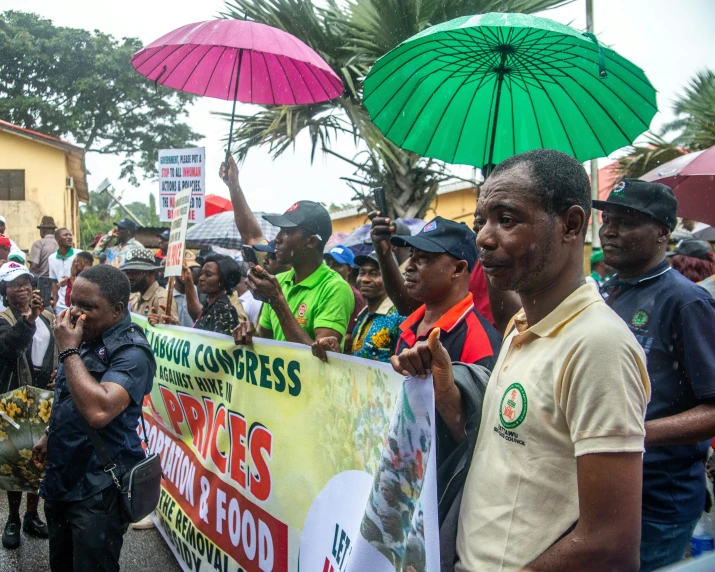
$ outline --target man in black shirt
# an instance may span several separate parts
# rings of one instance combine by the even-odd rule
[[[39,492],[45,500],[45,511],[49,532],[50,567],[53,572],[94,570],[118,571],[120,551],[128,524],[121,511],[120,494],[110,473],[105,472],[86,431],[87,423],[99,433],[116,465],[117,478],[145,457],[137,431],[144,396],[151,391],[156,365],[152,351],[141,329],[133,324],[127,311],[130,288],[128,279],[122,272],[109,265],[98,265],[82,272],[75,282],[71,294],[72,306],[60,314],[53,332],[61,360],[57,373],[53,407],[47,432],[33,450],[33,457],[40,462],[47,462],[47,471]]]

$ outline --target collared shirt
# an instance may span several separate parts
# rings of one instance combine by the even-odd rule
[[[114,237],[110,233],[101,238],[97,246],[93,252],[93,256],[97,257],[102,264],[108,264],[117,268],[121,267],[126,261],[127,254],[132,250],[140,249],[144,248],[143,244],[133,238],[129,239],[125,245],[116,245],[108,248],[108,245]]]
[[[41,239],[34,242],[27,257],[30,264],[37,267],[32,271],[34,275],[48,277],[49,275],[49,259],[58,249],[58,245],[53,234],[47,234]]]
[[[276,276],[289,307],[300,326],[311,338],[315,340],[315,330],[319,328],[329,328],[339,332],[344,338],[350,316],[354,307],[354,297],[349,284],[342,277],[323,262],[312,274],[299,283],[295,283],[295,269]],[[269,304],[264,304],[259,322],[260,326],[273,332],[273,339],[282,341],[286,339],[277,315]]]
[[[405,319],[400,328],[402,332],[396,349],[397,355],[407,348],[411,348],[418,342],[427,338],[432,329],[437,328],[441,329],[440,341],[448,352],[452,360],[467,363],[476,363],[484,366],[491,370],[494,364],[501,345],[501,339],[495,328],[476,310],[472,295],[470,292],[466,297],[446,312],[433,326],[430,330],[418,337],[416,332],[425,315],[426,307],[422,306]]]
[[[190,328],[193,327],[194,321],[191,317],[188,311],[186,298],[186,294],[174,290],[174,300],[177,305],[177,316],[179,320],[179,325]]]
[[[346,332],[352,334],[353,331],[357,323],[358,316],[366,306],[365,300],[357,288],[349,284],[354,298],[354,306],[353,311],[350,316]]]
[[[154,308],[160,317],[166,312],[160,306],[166,306],[167,294],[166,289],[162,287],[156,281],[143,293],[139,292],[135,292],[130,295],[129,302],[129,308],[130,312],[147,317],[153,308]],[[178,316],[178,308],[175,300],[172,296],[172,316]]]
[[[469,290],[472,294],[476,310],[493,325],[495,325],[495,321],[491,312],[485,272],[481,264],[477,261],[470,275]]]
[[[603,285],[601,292],[607,303],[626,323],[644,349],[648,360],[648,371],[653,389],[653,396],[648,408],[646,420],[658,419],[683,413],[715,397],[715,302],[709,294],[674,270],[664,260],[642,276],[629,280],[619,280],[617,274]],[[643,515],[645,520],[667,523],[683,523],[700,518],[705,500],[705,477],[704,466],[709,440],[697,444],[662,447],[648,447],[644,456]]]
[[[406,318],[400,315],[388,296],[374,313],[370,313],[366,305],[357,317],[357,322],[353,331],[353,340],[352,355],[361,358],[385,362],[389,362],[392,355],[394,355],[401,332],[399,327]]]
[[[715,274],[714,276],[709,277],[698,283],[698,285],[704,289],[709,292],[712,297],[715,298]]]
[[[476,571],[509,572],[520,570],[556,542],[579,519],[577,456],[595,453],[644,451],[644,418],[649,391],[644,352],[622,321],[608,308],[592,285],[582,285],[545,318],[529,327],[522,311],[514,329],[507,335],[486,389],[478,438],[465,484],[460,510],[457,536],[458,572]]]
[[[253,294],[250,290],[246,290],[239,298],[242,304],[250,322],[253,324],[257,324],[259,319],[263,302],[256,300]]]
[[[53,279],[59,282],[66,278],[70,277],[72,265],[75,258],[76,251],[71,247],[63,258],[61,255],[59,249],[48,259],[49,273],[49,278]],[[67,290],[67,285],[59,286],[55,308],[55,313],[58,314],[68,307],[65,301]]]
[[[197,329],[230,335],[239,322],[238,314],[235,308],[231,303],[227,295],[223,294],[211,304],[204,307],[198,319],[193,327]]]
[[[154,356],[141,328],[134,325],[128,313],[122,320],[104,332],[97,340],[81,343],[80,356],[89,373],[99,383],[110,382],[122,386],[130,396],[130,405],[105,427],[97,430],[117,467],[116,475],[121,475],[145,457],[137,431],[144,396],[150,393],[156,368]],[[50,418],[47,448],[47,472],[39,490],[44,499],[58,501],[77,501],[86,499],[114,484],[111,475],[104,471],[73,401],[65,374],[64,365],[60,363],[55,380],[54,400]]]

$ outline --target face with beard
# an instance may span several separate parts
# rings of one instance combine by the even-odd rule
[[[151,285],[154,271],[126,270],[125,272],[130,283],[130,288],[132,293],[139,292],[144,293]]]
[[[526,295],[538,291],[549,283],[551,275],[559,271],[555,267],[563,263],[555,249],[557,242],[558,217],[544,210],[541,197],[534,187],[529,164],[519,164],[508,170],[490,176],[482,187],[475,215],[474,228],[478,230],[477,243],[480,250],[480,261],[491,284],[500,290],[513,290]]]

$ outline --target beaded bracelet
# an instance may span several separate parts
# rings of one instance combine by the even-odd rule
[[[81,353],[80,352],[79,348],[71,348],[66,350],[59,353],[58,356],[58,360],[61,364],[68,356],[75,354],[79,355]]]

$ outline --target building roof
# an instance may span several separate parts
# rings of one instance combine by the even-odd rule
[[[63,150],[66,156],[67,164],[70,175],[73,178],[78,199],[83,202],[88,202],[89,198],[86,176],[85,151],[82,147],[61,140],[39,132],[24,128],[2,120],[0,120],[0,131],[3,131]]]

